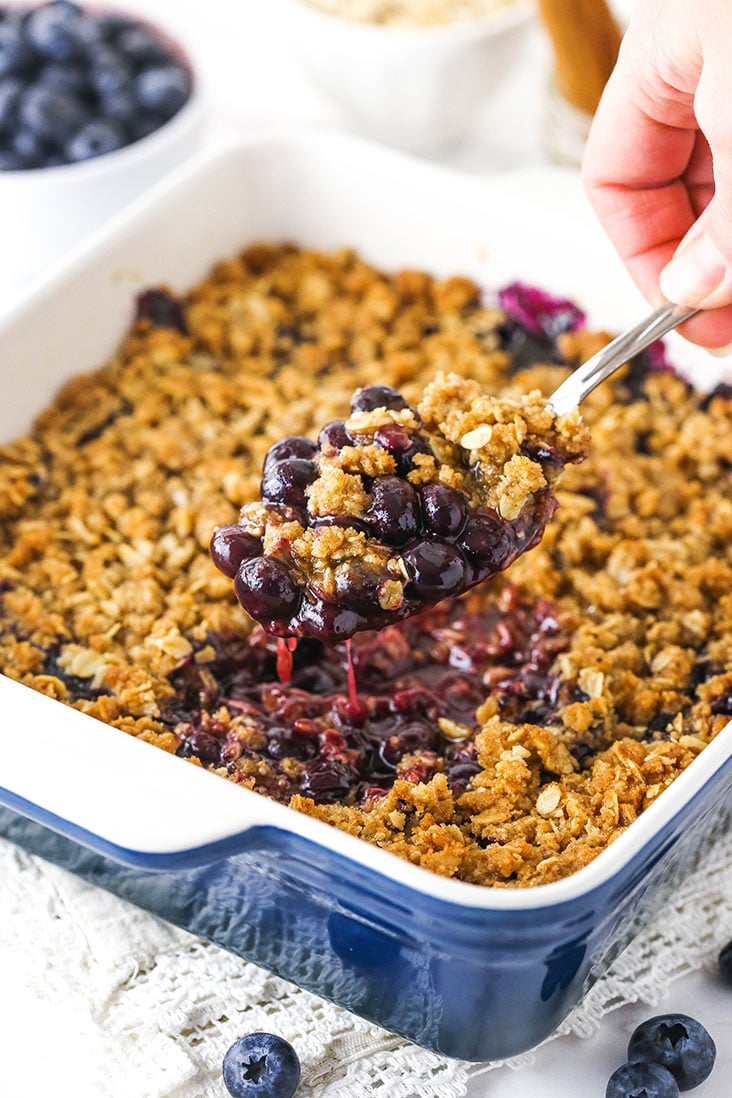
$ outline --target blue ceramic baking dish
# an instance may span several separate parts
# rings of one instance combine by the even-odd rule
[[[438,1053],[478,1062],[511,1056],[536,1045],[555,1028],[637,928],[653,917],[669,892],[728,823],[732,777],[732,725],[728,727],[622,836],[588,866],[565,880],[527,890],[488,889],[442,878],[164,753],[0,675],[0,835],[169,920]],[[380,267],[421,267],[439,273],[461,271],[490,286],[520,276],[577,299],[611,328],[637,317],[642,307],[597,240],[583,227],[515,197],[511,183],[472,181],[344,137],[320,134],[252,141],[189,166],[118,218],[0,321],[0,440],[20,435],[62,381],[105,360],[126,327],[131,296],[145,284],[165,282],[182,289],[203,275],[211,262],[258,238],[287,239],[324,249],[349,244]]]

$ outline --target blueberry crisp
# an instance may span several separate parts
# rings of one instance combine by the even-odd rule
[[[558,420],[539,391],[512,400],[495,398],[482,392],[479,385],[457,375],[440,375],[426,388],[417,410],[393,387],[375,384],[360,389],[351,399],[349,419],[332,421],[320,431],[317,443],[301,435],[277,441],[266,453],[261,488],[262,500],[243,507],[239,523],[217,529],[212,539],[211,556],[223,573],[235,578],[236,595],[247,612],[274,634],[317,638],[331,643],[348,638],[361,629],[377,629],[411,615],[444,598],[460,594],[506,568],[539,539],[557,504],[551,489],[566,464],[584,459],[588,438],[577,411]]]
[[[184,297],[154,286],[139,297],[136,320],[109,363],[67,383],[26,436],[0,446],[0,670],[20,682],[228,780],[271,797],[437,873],[482,885],[522,887],[557,880],[589,863],[681,774],[732,717],[732,389],[698,393],[672,369],[660,344],[638,357],[582,404],[591,444],[578,417],[554,421],[543,402],[572,368],[609,338],[587,330],[579,309],[533,288],[513,284],[491,298],[465,277],[436,279],[414,270],[383,274],[346,249],[329,254],[263,243],[221,263]]]

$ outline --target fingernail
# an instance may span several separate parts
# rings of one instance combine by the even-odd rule
[[[684,241],[660,275],[660,287],[667,299],[675,303],[692,307],[701,305],[718,289],[725,280],[727,269],[726,261],[706,232],[689,241]]]
[[[705,348],[708,354],[716,358],[725,358],[732,355],[732,343],[723,347],[715,348]]]

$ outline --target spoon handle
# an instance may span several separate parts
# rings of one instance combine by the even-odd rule
[[[599,384],[610,376],[627,361],[696,313],[698,309],[691,309],[666,302],[633,328],[617,337],[570,374],[549,399],[549,403],[557,415],[563,415],[575,408]]]

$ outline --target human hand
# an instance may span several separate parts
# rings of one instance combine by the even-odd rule
[[[587,193],[603,225],[636,283],[651,302],[658,305],[665,296],[678,304],[706,309],[681,328],[688,339],[714,349],[732,343],[732,12],[732,3],[724,0],[640,0],[621,47],[617,65],[605,89],[592,125],[582,166]]]

